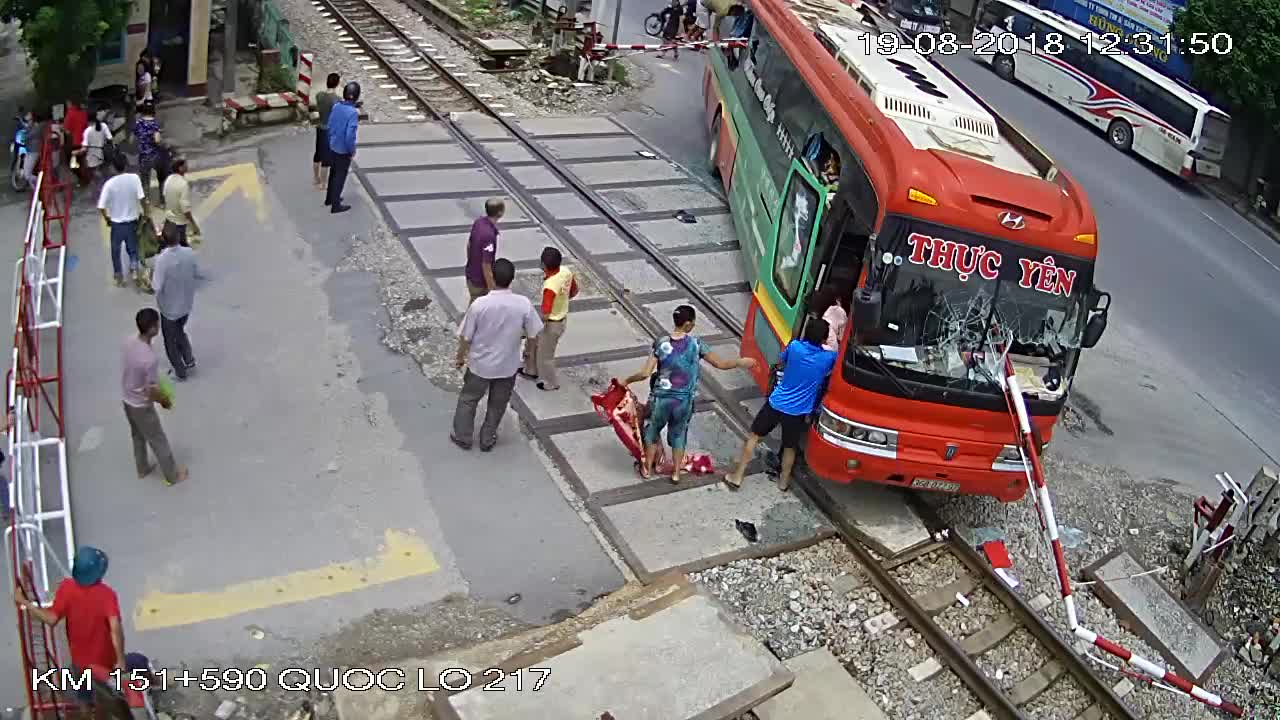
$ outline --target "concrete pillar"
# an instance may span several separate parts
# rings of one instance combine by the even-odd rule
[[[207,95],[208,61],[208,46],[210,26],[210,0],[191,0],[191,12],[189,22],[189,36],[188,78],[187,95],[192,98]]]

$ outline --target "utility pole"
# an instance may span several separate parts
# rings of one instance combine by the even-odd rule
[[[238,10],[239,0],[226,0],[226,4],[224,28],[224,40],[222,82],[222,93],[224,97],[235,95],[236,90],[237,67],[236,58],[238,21]]]
[[[611,32],[611,43],[616,45],[618,41],[620,21],[623,3],[623,0],[613,0],[614,6],[614,14]]]

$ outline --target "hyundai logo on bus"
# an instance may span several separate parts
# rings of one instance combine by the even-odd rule
[[[974,247],[963,243],[930,236],[913,231],[906,240],[912,251],[908,259],[911,263],[956,273],[961,281],[967,281],[975,272],[985,280],[997,280],[1004,257],[1000,252],[982,245]],[[1077,274],[1075,270],[1058,267],[1053,256],[1047,256],[1042,260],[1034,260],[1027,258],[1018,258],[1020,271],[1019,280],[1020,287],[1052,295],[1071,296]]]
[[[958,451],[958,447],[954,444],[947,444],[945,452],[945,459],[948,461],[952,460],[956,455]]]
[[[1020,230],[1025,228],[1025,221],[1023,216],[1015,214],[1006,210],[999,215],[999,220],[1002,226],[1012,230]]]

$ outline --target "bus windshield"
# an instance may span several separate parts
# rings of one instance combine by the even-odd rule
[[[992,344],[1012,336],[1010,352],[1025,389],[1044,400],[1057,400],[1065,394],[1068,376],[1074,371],[1088,314],[1085,301],[1092,283],[1090,263],[1075,258],[1049,255],[1028,247],[905,218],[896,224],[897,232],[882,233],[874,274],[883,293],[880,328],[857,328],[858,355],[874,359],[872,365],[899,380],[986,394],[1001,393],[996,377],[982,361],[1002,351]]]

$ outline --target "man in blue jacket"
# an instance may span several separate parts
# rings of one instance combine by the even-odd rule
[[[331,165],[327,188],[325,205],[330,207],[331,213],[343,213],[351,207],[342,202],[342,194],[349,169],[356,150],[356,144],[358,121],[358,103],[361,90],[359,83],[353,81],[346,84],[343,90],[343,101],[332,108],[328,122],[328,133]]]
[[[753,421],[735,471],[724,478],[724,482],[732,489],[740,487],[746,467],[752,458],[757,444],[781,424],[782,442],[781,468],[778,483],[780,491],[788,489],[797,452],[805,441],[808,431],[808,418],[819,400],[818,396],[836,361],[837,353],[823,348],[829,332],[829,323],[819,318],[811,318],[801,339],[791,341],[779,357],[777,362],[782,365],[782,376]]]

